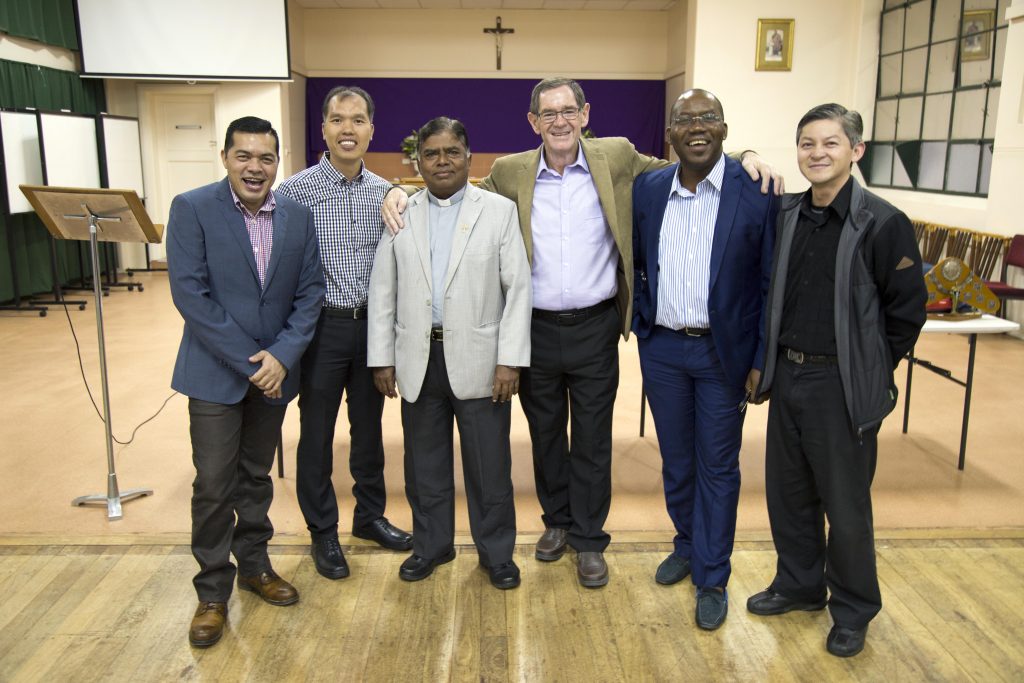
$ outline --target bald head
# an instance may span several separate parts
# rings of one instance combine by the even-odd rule
[[[673,106],[671,114],[673,119],[682,107],[688,103],[698,100],[702,102],[702,107],[709,104],[724,122],[724,111],[721,103],[715,94],[709,91],[702,89],[691,89],[684,92],[678,97]]]

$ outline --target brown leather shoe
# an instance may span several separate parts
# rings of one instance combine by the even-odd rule
[[[189,633],[189,641],[192,646],[200,648],[205,648],[213,645],[219,641],[222,635],[227,615],[227,604],[223,602],[204,602],[200,601],[191,623]]]
[[[608,583],[609,577],[607,565],[603,557],[603,552],[577,552],[578,572],[578,578],[580,585],[590,588],[602,587]]]
[[[547,528],[538,541],[536,545],[535,555],[536,559],[543,561],[555,561],[561,558],[566,549],[567,541],[567,530],[559,528]]]
[[[239,574],[237,582],[240,589],[247,590],[258,594],[263,600],[272,605],[279,606],[284,606],[296,603],[299,598],[298,591],[289,583],[277,575],[271,568],[253,577],[244,577]]]

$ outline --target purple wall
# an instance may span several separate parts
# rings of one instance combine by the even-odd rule
[[[307,160],[310,165],[326,147],[321,135],[321,106],[326,93],[336,85],[354,85],[364,88],[375,101],[374,139],[370,146],[371,152],[400,152],[400,140],[435,116],[447,116],[461,120],[465,124],[473,151],[489,153],[518,152],[539,146],[541,139],[532,131],[526,116],[535,79],[342,78],[308,78],[307,83]],[[663,154],[665,122],[664,118],[665,96],[664,82],[659,80],[580,80],[591,107],[589,126],[598,137],[623,136],[629,138],[640,152],[659,157]]]

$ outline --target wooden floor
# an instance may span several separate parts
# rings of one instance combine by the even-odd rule
[[[1024,679],[1024,589],[1024,532],[979,532],[976,537],[879,540],[878,563],[885,608],[872,624],[865,652],[845,661],[826,654],[823,643],[831,623],[827,611],[761,618],[745,613],[744,600],[771,580],[775,555],[769,543],[740,541],[733,556],[729,619],[718,632],[703,632],[693,624],[694,594],[688,581],[669,588],[654,584],[653,575],[669,544],[618,542],[607,553],[612,579],[603,590],[579,588],[570,555],[553,564],[534,561],[530,544],[518,545],[516,557],[523,571],[523,586],[510,592],[491,588],[470,546],[460,546],[457,561],[439,568],[431,578],[411,585],[396,578],[403,555],[357,546],[347,548],[353,576],[338,582],[319,578],[303,544],[275,545],[272,558],[278,572],[299,587],[302,600],[293,607],[271,607],[249,593],[235,593],[229,602],[229,626],[221,642],[208,650],[191,649],[185,637],[196,599],[187,577],[196,569],[187,545],[30,545],[0,538],[0,680],[5,681],[450,681],[944,681],[1019,681]]]

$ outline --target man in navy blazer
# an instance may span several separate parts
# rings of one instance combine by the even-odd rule
[[[227,179],[178,195],[172,203],[167,234],[168,267],[172,298],[185,323],[171,386],[189,398],[190,433],[196,474],[192,498],[192,552],[201,568],[193,581],[200,602],[188,632],[191,644],[201,648],[215,644],[222,634],[236,571],[229,554],[236,556],[238,588],[255,592],[272,605],[289,605],[299,600],[297,590],[273,571],[266,549],[274,530],[267,514],[273,497],[273,484],[269,474],[286,406],[299,390],[299,360],[312,337],[325,288],[311,213],[303,206],[271,191],[278,167],[278,136],[268,121],[251,116],[230,123],[221,157],[228,174]]]
[[[722,625],[727,613],[727,592],[740,483],[739,454],[745,405],[757,384],[764,359],[762,322],[769,279],[777,208],[775,193],[761,194],[759,183],[751,180],[739,164],[721,153],[728,129],[721,104],[711,92],[690,89],[674,103],[667,135],[681,163],[637,177],[633,193],[634,284],[633,331],[637,335],[644,386],[651,407],[663,461],[663,475],[667,509],[676,529],[673,553],[659,566],[655,578],[660,584],[674,584],[690,574],[697,589],[696,623],[709,631]]]

